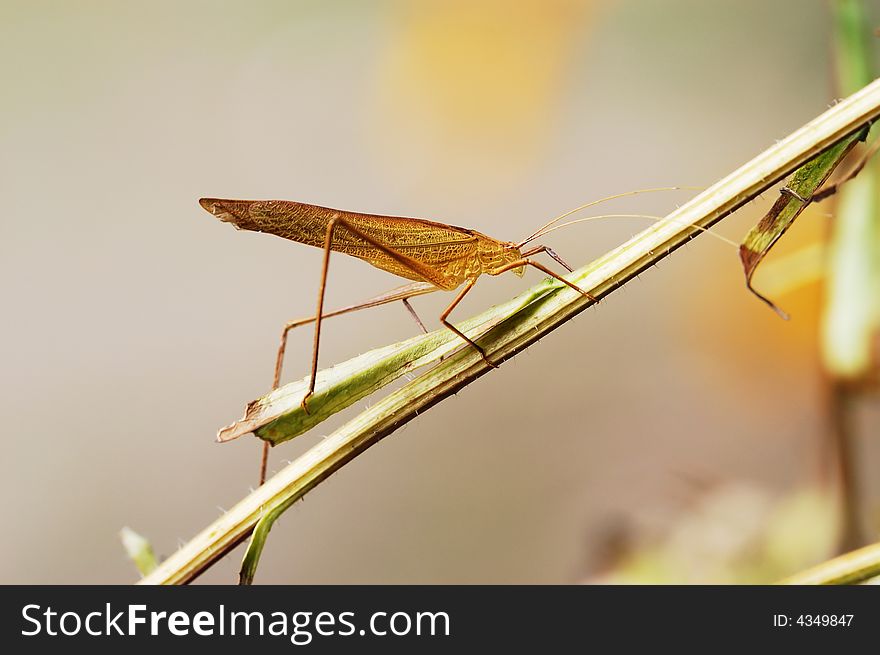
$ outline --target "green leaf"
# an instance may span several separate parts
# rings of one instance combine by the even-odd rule
[[[123,527],[120,531],[119,535],[124,549],[129,557],[134,563],[139,572],[144,576],[148,575],[156,569],[158,565],[158,561],[156,557],[149,541],[134,531],[127,527]]]
[[[769,251],[808,205],[817,191],[857,143],[865,139],[870,128],[866,127],[855,134],[832,146],[798,169],[785,187],[783,192],[765,216],[746,235],[740,247],[740,256],[746,279],[747,288],[786,320],[789,316],[771,300],[763,295],[752,286],[752,278],[757,267]]]
[[[306,432],[336,413],[414,370],[439,361],[465,345],[461,339],[444,327],[431,333],[419,335],[395,344],[375,349],[317,373],[315,392],[309,402],[309,413],[304,412],[300,404],[308,386],[309,376],[283,386],[248,404],[243,418],[219,431],[217,441],[226,442],[250,432],[275,446]],[[549,279],[508,302],[493,307],[477,316],[459,323],[457,327],[475,339],[504,324],[508,327],[522,317],[528,315],[527,307],[547,295],[557,291],[564,285]]]

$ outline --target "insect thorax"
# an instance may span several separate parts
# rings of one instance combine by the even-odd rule
[[[479,255],[482,267],[484,272],[491,275],[497,275],[503,272],[505,266],[522,258],[520,250],[515,243],[497,241],[490,239],[480,240]],[[517,275],[522,276],[525,268],[521,266],[511,270]]]

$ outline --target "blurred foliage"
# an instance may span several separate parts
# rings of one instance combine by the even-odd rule
[[[704,493],[658,537],[616,536],[605,558],[604,573],[590,581],[620,583],[770,583],[833,555],[842,543],[851,547],[876,535],[876,520],[866,536],[856,526],[862,512],[870,512],[857,479],[866,469],[856,470],[859,463],[851,428],[855,387],[849,386],[831,392],[828,441],[838,452],[820,452],[822,474],[832,473],[837,486],[826,484],[803,488],[778,499],[749,484],[725,484]],[[766,253],[806,207],[807,224],[793,247],[790,243],[786,253],[761,268],[757,286],[772,299],[821,283],[825,288],[824,305],[813,321],[800,321],[812,329],[820,324],[822,365],[833,382],[876,382],[880,349],[880,165],[875,158],[869,159],[855,179],[847,179],[863,161],[838,176],[840,185],[833,202],[807,205],[796,197],[784,194],[749,234],[741,252],[748,279]],[[836,75],[841,96],[849,95],[873,80],[871,30],[860,0],[840,0],[834,3]],[[837,146],[798,171],[789,185],[798,195],[811,196],[850,148]],[[847,162],[867,156],[865,148],[856,148]],[[816,230],[822,219],[830,219],[830,230]],[[815,303],[817,295],[811,294],[808,302]]]
[[[800,569],[813,565],[834,554],[838,538],[837,504],[834,495],[821,488],[804,488],[786,496],[775,498],[759,487],[743,483],[718,484],[698,496],[672,520],[662,534],[638,540],[619,535],[601,574],[587,580],[593,583],[629,584],[756,584],[773,582]]]
[[[880,334],[880,194],[880,166],[873,157],[857,177],[843,185],[838,193],[838,204],[831,230],[826,285],[826,305],[822,325],[822,352],[825,369],[834,378],[849,380],[863,380],[874,376],[878,364],[877,347]],[[868,84],[874,77],[872,69],[873,54],[870,41],[871,29],[860,0],[839,0],[835,3],[837,79],[840,93],[846,95]]]

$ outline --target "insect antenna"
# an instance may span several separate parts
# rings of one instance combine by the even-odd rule
[[[669,187],[660,187],[634,190],[612,195],[592,201],[570,210],[554,218],[543,225],[517,245],[521,247],[546,233],[545,230],[571,215],[588,208],[609,201],[625,197],[646,193],[681,190],[703,190],[705,187],[683,186],[671,186]]]
[[[604,214],[599,215],[584,217],[553,226],[540,231],[519,245],[519,247],[533,240],[552,232],[576,224],[596,220],[612,218],[646,218],[655,221],[668,220],[667,218],[655,215],[643,214]],[[740,244],[714,231],[709,228],[691,223],[680,221],[681,225],[691,227],[708,234],[738,249]]]

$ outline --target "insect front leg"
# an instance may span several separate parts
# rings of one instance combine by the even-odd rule
[[[592,295],[540,263],[526,257],[509,263],[496,270],[492,271],[492,275],[497,275],[507,271],[518,268],[522,266],[531,266],[541,271],[568,286],[582,295],[594,302],[598,302],[598,299]]]
[[[553,250],[549,246],[539,245],[523,253],[522,254],[523,258],[528,258],[536,254],[545,253],[566,269],[569,272],[573,272],[574,269]]]

